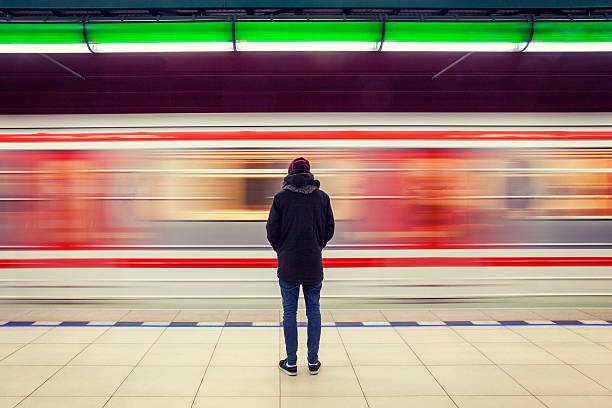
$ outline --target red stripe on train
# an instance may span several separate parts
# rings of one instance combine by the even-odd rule
[[[612,266],[612,257],[488,257],[484,258],[468,257],[439,257],[423,258],[401,257],[399,258],[330,258],[324,259],[324,267],[328,268],[371,267],[480,267],[486,266],[499,267],[509,266],[532,267],[559,266]],[[101,258],[85,259],[66,258],[68,259],[6,259],[0,260],[0,268],[147,268],[274,268],[278,265],[276,259],[254,258],[235,259],[219,258],[201,259],[187,258],[127,258],[105,259]]]
[[[462,243],[458,244],[446,243],[382,244],[373,246],[366,244],[347,247],[341,244],[337,245],[338,249],[356,251],[363,250],[433,250],[456,249],[525,249],[559,247],[566,249],[582,249],[590,247],[601,249],[612,248],[612,243],[590,243],[570,243],[566,244],[544,243],[539,244],[503,243],[488,244],[484,243]],[[180,251],[184,249],[195,250],[242,250],[263,249],[256,247],[250,247],[246,245],[242,247],[227,247],[222,245],[203,248],[196,245],[156,246],[139,245],[123,246],[61,243],[63,244],[37,245],[0,245],[0,254],[4,251],[86,251],[122,251],[147,250],[151,251],[168,250]],[[270,247],[264,248],[271,251]],[[337,249],[333,249],[328,246],[332,251]]]
[[[312,139],[419,139],[432,140],[436,139],[455,140],[522,140],[531,139],[554,140],[571,140],[612,139],[612,132],[606,131],[464,131],[265,131],[213,132],[143,132],[99,133],[69,133],[53,134],[47,133],[17,134],[0,134],[0,142],[55,142],[78,141],[123,141],[200,140],[289,140]]]

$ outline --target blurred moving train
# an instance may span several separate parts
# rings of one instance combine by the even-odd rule
[[[265,226],[271,199],[279,189],[290,159],[303,155],[310,160],[313,172],[332,199],[338,232],[324,253],[326,279],[322,303],[328,307],[388,308],[430,305],[459,306],[612,306],[612,114],[165,114],[161,115],[65,115],[0,117],[0,306],[49,304],[121,307],[241,307],[279,308],[274,253],[266,243]]]

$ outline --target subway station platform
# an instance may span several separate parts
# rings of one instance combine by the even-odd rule
[[[207,407],[368,407],[479,408],[484,407],[559,408],[583,406],[593,408],[612,407],[612,309],[442,309],[324,310],[319,358],[323,366],[318,376],[310,376],[305,365],[306,327],[299,328],[298,377],[289,377],[277,369],[278,360],[285,357],[280,310],[0,309],[0,407],[67,407],[76,408],[161,407],[168,408]],[[301,310],[297,319],[304,325],[307,319]]]

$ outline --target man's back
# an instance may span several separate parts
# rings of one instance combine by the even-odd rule
[[[317,283],[323,281],[323,273],[321,252],[333,235],[334,231],[334,220],[329,197],[325,192],[319,189],[320,184],[309,171],[295,170],[286,177],[283,183],[283,189],[275,195],[267,225],[267,231],[268,239],[278,255],[278,278],[286,282],[296,284],[300,283],[309,284]]]

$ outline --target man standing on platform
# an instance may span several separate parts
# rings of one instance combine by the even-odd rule
[[[306,314],[308,318],[307,338],[308,354],[308,366],[310,374],[317,374],[321,366],[318,355],[321,327],[321,318],[319,301],[323,278],[322,250],[333,236],[335,224],[329,196],[319,188],[321,183],[311,174],[309,161],[300,157],[292,161],[282,184],[282,190],[275,195],[266,226],[267,237],[278,258],[278,268],[277,273],[282,297],[283,311],[283,326],[287,357],[279,362],[279,368],[289,375],[297,375],[297,354],[298,338],[296,318],[300,285],[302,286],[306,305]]]

